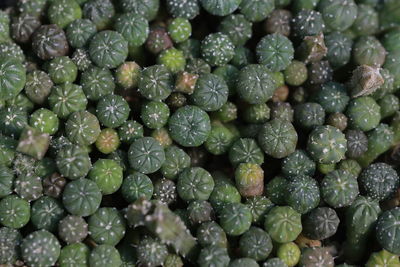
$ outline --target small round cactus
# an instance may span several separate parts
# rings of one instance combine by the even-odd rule
[[[307,248],[303,251],[299,262],[299,266],[302,267],[315,267],[322,266],[331,267],[335,266],[334,263],[334,259],[327,249],[322,247],[315,247],[311,248]]]
[[[150,67],[143,69],[140,76],[138,87],[139,91],[143,97],[148,98],[146,99],[157,101],[166,99],[170,94],[173,88],[172,77],[171,73],[169,72],[167,68],[161,65],[155,65]]]
[[[155,172],[160,169],[165,160],[165,154],[164,150],[157,140],[151,137],[145,137],[138,139],[132,143],[129,149],[128,156],[129,162],[132,168],[138,171],[146,174]]]
[[[221,267],[229,265],[230,259],[228,252],[226,248],[222,248],[214,245],[210,245],[201,249],[197,259],[197,262],[200,267],[215,266],[221,266]]]
[[[30,14],[26,13],[23,13],[18,16],[14,17],[11,22],[10,29],[12,38],[17,42],[20,43],[27,43],[30,39],[33,33],[41,24],[39,20],[34,16]]]
[[[325,109],[319,104],[318,103],[306,102],[307,103],[302,103],[294,107],[294,122],[302,128],[308,130],[310,130],[316,127],[316,126],[320,126],[324,124],[325,118]]]
[[[66,84],[61,84],[52,88],[51,93],[48,98],[50,108],[60,119],[64,119],[68,117],[72,113],[76,111],[85,110],[88,102],[84,93],[81,87],[77,85],[70,83],[64,83]]]
[[[196,234],[197,239],[201,246],[205,247],[210,246],[212,245],[217,246],[224,248],[226,248],[227,244],[227,241],[226,234],[222,228],[214,221],[208,221],[210,222],[205,222],[199,225],[197,229],[197,236]]]
[[[230,129],[222,125],[219,125],[215,124],[211,126],[211,130],[207,139],[204,144],[205,148],[212,154],[216,155],[220,155],[226,153],[234,140],[235,137]]]
[[[200,2],[203,8],[208,12],[213,15],[218,16],[225,16],[230,14],[234,12],[239,6],[241,2],[240,0],[226,0],[228,1],[220,0],[200,0]]]
[[[239,8],[241,13],[250,21],[255,22],[259,22],[267,18],[273,11],[276,5],[275,1],[268,0],[262,1],[260,1],[242,0]]]
[[[138,14],[132,12],[128,12],[130,13],[125,13],[117,17],[115,23],[115,30],[121,34],[128,42],[129,46],[140,46],[144,44],[148,36],[149,32],[149,25],[147,20],[142,16]]]
[[[275,71],[280,71],[285,69],[288,67],[294,56],[294,49],[292,44],[290,40],[286,37],[280,34],[272,34],[264,37],[261,40],[258,44],[256,50],[259,63],[267,66],[270,70]]]
[[[96,183],[88,179],[83,178],[76,180],[72,181],[67,184],[64,190],[62,199],[64,206],[68,212],[74,215],[83,216],[88,216],[96,212],[100,204],[102,197],[101,192]]]
[[[101,244],[116,245],[123,237],[125,233],[125,223],[123,217],[117,209],[113,208],[107,208],[99,208],[94,214],[89,217],[88,222],[88,229],[91,237],[97,244]]]
[[[122,168],[116,161],[109,159],[98,159],[93,165],[88,175],[88,178],[94,181],[97,185],[101,191],[103,195],[111,194],[117,191],[120,187],[122,183],[123,177],[123,172]]]
[[[229,267],[238,267],[245,266],[254,267],[258,267],[259,265],[254,259],[248,258],[239,258],[234,260],[229,263]]]
[[[244,233],[240,238],[239,243],[240,254],[247,258],[251,258],[257,261],[261,261],[266,259],[271,253],[273,248],[272,241],[270,237],[267,232],[258,227],[252,226],[249,230]]]
[[[43,60],[48,60],[57,57],[61,56],[65,56],[69,51],[69,47],[68,43],[67,38],[64,31],[55,24],[51,24],[49,25],[42,25],[33,33],[32,38],[32,49],[39,58]]]
[[[19,232],[19,231],[11,228],[5,227],[1,227],[0,230],[0,247],[1,245],[2,249],[0,252],[0,264],[11,264],[17,261],[17,260],[20,256],[20,245],[22,240],[22,236]]]
[[[223,209],[226,204],[231,203],[239,203],[241,200],[241,196],[238,190],[230,181],[221,180],[216,180],[214,189],[211,194],[209,199],[213,207],[217,212]]]
[[[17,229],[22,227],[26,225],[29,221],[31,212],[30,211],[30,206],[29,202],[17,196],[12,194],[5,197],[0,200],[0,223],[4,226],[11,228]]]
[[[374,163],[365,168],[362,172],[358,180],[360,185],[361,190],[368,196],[379,201],[385,200],[391,196],[399,186],[400,180],[398,175],[396,171],[389,165],[385,163]]]
[[[345,135],[347,142],[347,148],[346,155],[351,158],[357,158],[364,154],[368,149],[368,139],[366,135],[360,130],[348,130]]]
[[[197,200],[208,200],[214,188],[214,182],[213,178],[208,171],[200,167],[193,167],[191,168],[186,168],[179,174],[178,178],[177,187],[178,193],[181,198],[186,201]]]
[[[317,35],[321,32],[323,32],[325,28],[325,24],[322,15],[317,11],[304,9],[299,12],[294,17],[292,21],[292,28],[293,34],[297,37],[301,39],[307,36]]]
[[[336,232],[340,221],[336,213],[333,209],[326,207],[320,207],[313,210],[305,215],[302,220],[303,227],[303,231],[304,235],[312,239],[317,240],[322,240],[333,236]]]
[[[328,31],[343,31],[349,28],[353,24],[357,17],[357,6],[353,0],[348,1],[346,0],[335,0],[337,1],[329,0],[321,0],[318,5],[318,9],[321,13],[326,26]]]
[[[358,185],[356,177],[345,171],[340,169],[331,172],[327,174],[324,178],[321,183],[321,194],[324,201],[329,205],[335,208],[345,207],[350,205],[355,199],[359,193]]]
[[[75,145],[69,145],[60,149],[58,153],[57,152],[56,163],[60,174],[72,180],[84,177],[87,175],[92,165],[88,153],[83,148]]]
[[[22,90],[24,85],[26,81],[26,71],[24,67],[21,62],[12,57],[8,56],[2,56],[0,59],[0,69],[3,74],[0,80],[0,94],[1,98],[6,100],[11,99],[18,95]]]
[[[135,172],[124,178],[121,188],[122,195],[127,202],[131,203],[135,201],[140,198],[150,199],[153,194],[154,187],[152,182],[150,178],[146,175],[138,172]]]
[[[77,19],[80,19],[82,15],[82,11],[78,3],[75,1],[58,0],[53,2],[49,5],[47,12],[48,17],[51,24],[55,24],[61,28],[65,28],[66,26],[72,22]]]
[[[221,108],[226,102],[228,98],[229,89],[226,83],[220,76],[213,74],[203,74],[199,76],[196,82],[195,88],[191,98],[194,104],[199,107],[206,111],[215,111]]]
[[[194,225],[213,220],[214,215],[214,212],[212,207],[210,203],[206,201],[202,200],[197,200],[190,202],[187,209],[189,218]]]
[[[121,256],[116,248],[110,245],[103,244],[96,247],[92,250],[89,256],[89,266],[99,266],[103,267],[110,266],[121,266],[122,264]]]
[[[280,244],[277,250],[277,256],[289,267],[297,266],[296,265],[300,259],[301,253],[300,249],[295,242],[288,242],[288,243]]]
[[[71,114],[68,119],[65,126],[67,137],[71,142],[80,145],[84,145],[82,146],[93,144],[96,140],[100,132],[100,125],[98,120],[96,116],[87,111],[79,111]]]
[[[150,237],[145,237],[145,238],[141,240],[137,247],[137,250],[138,262],[146,266],[157,266],[162,265],[168,254],[168,251],[166,245],[161,243],[159,240],[154,239]]]
[[[385,250],[381,250],[381,251],[373,253],[372,253],[367,262],[365,266],[367,267],[380,266],[386,266],[384,265],[393,266],[400,265],[399,257],[396,255],[389,252]]]
[[[121,141],[125,143],[131,144],[135,140],[144,136],[143,132],[143,125],[136,121],[130,120],[126,120],[118,129],[118,135]]]
[[[299,86],[301,85],[307,80],[308,76],[308,71],[305,64],[302,62],[295,60],[294,60],[285,68],[284,72],[285,82],[290,85],[295,86]]]
[[[277,257],[276,258],[272,258],[268,259],[265,263],[264,261],[263,267],[287,267],[286,263],[279,258]]]
[[[303,150],[297,150],[282,160],[282,172],[287,178],[299,175],[307,175],[311,176],[315,173],[316,165],[314,161],[310,159],[306,152]]]
[[[27,235],[22,242],[21,247],[22,257],[25,263],[31,266],[51,266],[55,264],[60,254],[60,249],[61,247],[59,242],[55,236],[49,232],[45,230],[38,230]]]
[[[235,177],[236,185],[241,195],[245,197],[257,196],[263,194],[264,184],[264,172],[262,168],[258,164],[252,163],[242,163],[238,165],[235,171]]]
[[[255,140],[251,138],[240,138],[233,143],[229,150],[229,159],[232,164],[236,166],[241,163],[249,163],[262,164],[264,161],[264,156],[263,152],[260,148]]]
[[[230,203],[225,205],[223,209],[220,212],[220,220],[221,226],[228,235],[235,236],[241,235],[249,229],[251,225],[252,217],[251,212],[249,208],[243,204],[239,203]]]
[[[48,73],[50,77],[55,84],[60,84],[68,82],[73,82],[76,80],[78,72],[77,66],[75,64],[70,58],[66,56],[61,56],[63,57],[58,57],[53,59],[49,62],[47,67]]]
[[[35,228],[39,229],[43,229],[52,232],[56,230],[60,220],[64,217],[65,213],[64,209],[59,201],[51,197],[47,196],[43,196],[34,202],[31,209],[31,221]]]
[[[251,38],[252,32],[252,23],[247,20],[244,15],[239,14],[235,15],[230,15],[224,18],[221,22],[219,26],[219,31],[227,35],[235,46],[239,46],[243,45]]]
[[[197,0],[189,0],[184,2],[177,0],[169,0],[167,1],[166,2],[168,11],[173,17],[178,18],[192,19],[198,15],[200,11],[200,6]]]
[[[53,84],[53,83],[49,76],[46,72],[38,70],[34,70],[26,75],[26,79],[25,88],[24,90],[28,98],[33,102],[39,104],[43,104],[51,92]]]
[[[186,64],[186,60],[184,56],[183,52],[178,49],[174,48],[168,48],[160,53],[158,56],[157,61],[159,64],[164,66],[172,73],[177,73],[184,70]]]
[[[285,243],[290,242],[295,240],[302,230],[301,215],[292,208],[288,206],[273,207],[267,215],[265,220],[264,227],[269,234],[273,240],[279,243]]]
[[[135,88],[137,87],[140,75],[141,68],[136,62],[132,61],[127,61],[120,65],[116,70],[115,76],[116,80],[116,83],[123,87],[125,90]]]
[[[112,93],[115,87],[114,79],[111,71],[105,68],[95,67],[97,66],[91,66],[84,71],[81,75],[80,84],[85,94],[89,100],[96,101],[107,95]]]
[[[379,67],[384,64],[386,55],[386,51],[383,46],[378,39],[373,36],[361,36],[355,43],[353,49],[353,59],[357,65],[366,65]]]
[[[85,220],[81,217],[72,215],[68,215],[59,221],[58,228],[58,235],[65,243],[69,244],[78,243],[84,240],[88,234],[88,225]]]
[[[307,146],[307,150],[308,150],[312,158],[317,162],[325,164],[336,163],[343,159],[345,155],[347,148],[347,141],[344,134],[338,129],[332,126],[326,125],[328,126],[319,126],[315,128],[309,135]]]
[[[286,189],[288,193],[286,201],[288,205],[298,212],[302,214],[306,213],[310,211],[315,208],[319,204],[320,200],[320,194],[318,185],[317,181],[310,177],[305,175],[299,175],[297,176],[291,177],[291,179],[287,185],[287,189]]]
[[[91,40],[89,46],[89,52],[91,60],[98,66],[100,67],[115,68],[125,61],[128,55],[128,43],[120,33],[113,31],[108,30],[96,33]]]
[[[75,48],[81,48],[85,46],[91,38],[96,32],[96,26],[91,20],[87,19],[77,19],[72,22],[66,27],[66,36],[70,45]]]
[[[380,245],[386,250],[392,253],[396,254],[400,254],[400,244],[398,241],[399,237],[398,233],[399,229],[400,215],[400,208],[393,208],[395,209],[388,210],[382,213],[379,217],[376,226],[376,237]]]
[[[264,219],[265,216],[274,205],[267,197],[263,196],[253,196],[255,197],[250,197],[246,199],[245,205],[249,207],[252,214],[252,222],[257,224],[261,223]]]
[[[171,146],[166,149],[165,150],[165,158],[166,158],[162,166],[161,167],[161,172],[166,178],[171,179],[176,179],[178,174],[183,171],[183,169],[190,167],[190,158],[188,154],[183,150],[179,148],[176,146]]]
[[[96,108],[96,114],[101,124],[107,127],[114,128],[121,126],[128,118],[130,110],[129,106],[126,100],[122,96],[114,95],[110,94],[103,97],[98,101]]]
[[[118,148],[120,144],[120,140],[117,131],[111,128],[105,128],[100,131],[95,143],[97,150],[104,154],[110,154],[116,151]]]
[[[82,243],[74,243],[76,244],[72,244],[62,247],[58,261],[58,262],[60,266],[73,266],[71,265],[80,266],[87,266],[88,264],[88,260],[90,252],[89,248],[84,244]]]
[[[57,131],[59,127],[59,120],[56,114],[50,110],[49,110],[45,108],[40,108],[32,113],[30,116],[29,123],[30,126],[38,130],[43,133],[51,134],[55,134]]]
[[[266,195],[273,203],[278,205],[282,205],[286,204],[286,193],[285,189],[287,184],[287,180],[283,177],[281,176],[277,176],[270,180],[266,186]]]
[[[169,132],[173,140],[179,144],[186,147],[195,147],[199,146],[205,142],[211,130],[210,119],[207,113],[198,107],[189,105],[180,108],[172,114],[169,120],[168,124],[169,128]]]
[[[332,67],[337,68],[341,67],[345,65],[350,61],[353,42],[349,37],[342,33],[338,32],[333,32],[325,35],[325,44],[328,49],[327,56],[326,56]]]
[[[293,125],[287,121],[277,119],[273,119],[262,126],[258,134],[258,142],[261,147],[265,153],[275,158],[283,158],[287,156],[295,151],[298,139],[298,136]]]
[[[163,178],[158,180],[154,183],[154,186],[153,199],[159,200],[162,203],[164,203],[168,205],[173,203],[176,202],[178,194],[177,193],[177,188],[174,181]]]
[[[213,66],[221,66],[227,63],[233,58],[234,54],[234,45],[228,36],[220,32],[218,33],[214,33],[209,35],[202,41],[201,46],[201,52],[202,56],[206,61],[208,63]]]
[[[237,88],[237,92],[240,98],[247,102],[251,104],[255,104],[264,103],[272,97],[275,90],[275,83],[273,79],[271,71],[265,65],[250,64],[243,68],[240,72],[238,78]]]
[[[324,109],[328,113],[343,112],[345,109],[350,99],[346,92],[345,88],[342,84],[334,82],[329,82],[324,84],[323,84],[315,97],[316,98],[316,102],[320,104]]]

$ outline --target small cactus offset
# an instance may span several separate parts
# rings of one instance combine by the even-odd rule
[[[379,217],[377,221],[376,228],[376,237],[380,245],[386,250],[397,255],[400,254],[400,244],[399,239],[400,237],[398,233],[400,226],[400,208],[399,207],[383,212]]]
[[[46,133],[42,133],[34,128],[26,127],[21,134],[19,142],[17,147],[17,151],[28,155],[40,160],[43,158],[46,153],[49,146],[50,140],[50,136]]]

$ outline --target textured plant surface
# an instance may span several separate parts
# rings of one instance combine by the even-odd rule
[[[176,267],[189,266],[212,267],[373,267],[400,267],[400,0],[16,0],[14,5],[0,10],[0,266],[33,267]],[[11,1],[0,1],[0,7]]]

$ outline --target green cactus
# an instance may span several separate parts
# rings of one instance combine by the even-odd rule
[[[292,208],[288,206],[281,206],[272,208],[270,212],[266,216],[264,227],[274,241],[280,243],[286,243],[295,240],[302,230],[301,215]]]
[[[344,134],[338,129],[332,126],[327,125],[325,126],[319,126],[313,129],[308,138],[307,146],[307,150],[310,154],[313,159],[319,163],[327,164],[336,163],[343,159],[345,155],[347,148],[347,141]]]
[[[18,175],[14,182],[14,190],[17,194],[20,197],[24,199],[29,202],[37,199],[42,196],[43,190],[41,178],[32,173],[24,173],[19,175]]]
[[[246,205],[239,203],[229,203],[224,206],[219,215],[221,226],[227,234],[233,236],[237,236],[242,234],[250,228],[252,220],[252,215],[250,209]]]
[[[167,9],[168,11],[173,17],[178,18],[192,19],[198,15],[200,11],[200,6],[197,0],[189,0],[185,2],[182,2],[178,0],[169,0],[165,3],[167,4]]]
[[[342,84],[335,82],[329,82],[322,84],[321,89],[317,93],[315,97],[315,101],[321,105],[324,110],[328,113],[343,112],[345,109],[350,99],[346,92],[346,88]]]
[[[182,18],[174,18],[168,26],[168,33],[171,37],[172,40],[176,43],[181,43],[189,39],[192,34],[192,26],[189,21],[188,19]]]
[[[265,191],[266,191],[266,195],[274,204],[278,205],[282,205],[286,204],[286,193],[285,189],[287,184],[287,180],[284,177],[280,176],[276,176],[267,183]]]
[[[59,221],[58,228],[58,236],[59,236],[61,240],[68,244],[78,243],[84,240],[88,234],[88,225],[85,220],[81,217],[72,215],[68,215]]]
[[[274,205],[269,199],[264,196],[253,196],[255,197],[250,197],[246,199],[245,205],[250,209],[252,216],[252,222],[258,224],[256,223],[261,223],[264,219],[265,216],[270,210]]]
[[[277,258],[272,258],[268,259],[265,263],[264,261],[263,267],[287,267],[286,263],[279,258],[275,257]]]
[[[173,203],[176,202],[178,196],[177,192],[177,188],[174,181],[168,179],[162,178],[154,182],[154,188],[153,199],[159,200],[161,202],[168,205]]]
[[[55,264],[60,254],[60,249],[61,247],[59,242],[55,236],[49,232],[45,230],[37,230],[39,231],[32,232],[23,239],[21,246],[22,257],[25,263],[31,266],[51,266]]]
[[[337,168],[345,171],[351,174],[356,177],[358,177],[362,170],[362,168],[356,160],[350,159],[344,159],[346,160],[342,160],[338,165]]]
[[[384,64],[386,55],[386,51],[385,49],[378,39],[373,36],[361,36],[355,43],[352,51],[352,55],[354,62],[358,65],[366,65],[378,67],[382,66]]]
[[[365,168],[362,172],[359,178],[359,184],[362,191],[368,196],[379,201],[385,200],[391,196],[395,192],[399,185],[400,181],[399,177],[396,171],[389,165],[385,163],[374,163]]]
[[[47,196],[43,196],[35,201],[32,206],[31,211],[31,221],[33,225],[34,225],[36,229],[43,229],[51,232],[55,232],[60,221],[64,217],[65,213],[64,209],[59,201],[51,197]]]
[[[58,131],[59,127],[59,120],[56,114],[50,110],[49,110],[45,108],[40,108],[35,111],[30,115],[29,124],[32,127],[36,129],[45,134],[49,134],[52,135],[56,133]]]
[[[124,178],[121,187],[121,193],[124,199],[129,203],[135,202],[138,198],[144,198],[149,200],[153,194],[154,187],[152,182],[150,178],[146,175],[138,172],[134,172]]]
[[[214,212],[212,207],[210,203],[206,201],[202,200],[197,200],[190,202],[187,208],[188,214],[190,220],[194,225],[213,220],[214,215]]]
[[[97,266],[101,267],[114,266],[121,266],[122,264],[121,256],[116,248],[112,246],[103,244],[96,247],[90,252],[89,259],[89,266]]]
[[[114,246],[119,243],[125,234],[125,222],[123,217],[117,209],[113,208],[108,208],[104,207],[98,209],[94,214],[89,217],[88,222],[88,230],[93,241],[99,244],[105,244]]]
[[[155,172],[160,169],[165,160],[165,154],[164,150],[161,146],[158,141],[151,137],[145,137],[138,139],[132,143],[129,149],[128,154],[129,162],[133,169],[146,174]]]
[[[0,245],[2,249],[0,253],[0,264],[5,264],[3,265],[7,266],[7,264],[14,264],[20,256],[20,245],[22,240],[22,236],[19,232],[19,231],[11,228],[5,227],[1,227],[0,230]]]
[[[307,103],[302,103],[294,107],[294,121],[297,125],[306,130],[311,130],[317,126],[320,126],[324,124],[325,118],[325,111],[323,107],[319,104],[318,103],[306,102]]]
[[[327,174],[324,178],[321,183],[321,195],[323,199],[326,203],[332,207],[337,208],[349,206],[356,198],[359,194],[358,184],[356,177],[349,173],[343,170],[339,169],[340,170],[335,170]]]
[[[360,130],[348,130],[345,135],[347,142],[347,148],[346,155],[351,158],[355,159],[363,155],[368,149],[368,139],[364,132]]]
[[[334,261],[334,259],[327,249],[323,247],[314,247],[312,248],[305,248],[302,252],[299,263],[299,267],[315,267],[322,266],[331,267],[335,266]]]
[[[353,0],[348,1],[344,0],[335,1],[329,0],[321,0],[318,5],[318,9],[321,13],[325,23],[328,31],[332,31],[336,30],[339,31],[343,31],[349,28],[353,24],[357,17],[357,6]]]
[[[265,153],[275,158],[283,158],[294,152],[297,144],[298,138],[297,133],[291,122],[275,119],[264,124],[260,131],[258,135],[258,141]]]
[[[376,267],[387,266],[393,266],[400,265],[399,257],[385,250],[382,250],[378,252],[372,253],[367,262],[365,266],[367,267],[371,267],[376,266]]]
[[[262,65],[254,64],[250,64],[240,70],[238,77],[238,81],[236,89],[238,94],[240,98],[247,102],[251,104],[258,104],[263,103],[267,101],[272,97],[275,90],[276,89],[275,82],[273,79],[271,71],[266,66]]]
[[[376,237],[380,245],[387,251],[397,255],[400,254],[400,244],[398,241],[399,237],[398,233],[400,226],[400,208],[397,207],[393,209],[385,211],[380,215],[377,221],[376,226]]]
[[[294,17],[292,21],[292,27],[293,35],[298,38],[302,39],[306,36],[311,36],[316,35],[324,31],[325,25],[322,14],[320,12],[309,9],[303,9],[297,13]]]
[[[78,146],[74,145],[67,145],[58,151],[56,159],[56,163],[61,175],[68,178],[72,180],[80,178],[86,176],[92,166],[88,153],[82,148]]]
[[[337,214],[333,209],[326,207],[320,207],[311,211],[304,216],[302,220],[303,226],[303,234],[308,237],[314,240],[321,240],[326,239],[334,235],[338,228],[340,220]]]
[[[95,142],[96,147],[101,153],[105,154],[109,154],[115,152],[118,148],[120,144],[120,140],[117,131],[111,128],[105,128],[100,131],[100,132]]]
[[[63,247],[60,252],[60,255],[58,261],[60,267],[73,267],[71,266],[83,267],[88,266],[88,260],[90,252],[89,248],[84,244],[82,243],[74,243],[76,244],[71,244]]]
[[[30,206],[29,202],[21,198],[16,195],[12,194],[5,197],[0,200],[0,222],[3,226],[16,229],[20,228],[24,226],[29,222],[30,218]]]
[[[238,0],[230,0],[226,1],[220,0],[200,0],[200,2],[203,8],[208,12],[213,15],[218,16],[224,16],[229,15],[229,14],[234,12],[239,6],[242,1]]]
[[[284,71],[284,74],[285,82],[290,85],[295,86],[299,86],[303,84],[307,79],[308,77],[308,73],[306,65],[302,61],[292,60],[290,64],[288,65]]]
[[[292,176],[291,179],[287,184],[287,188],[286,189],[288,194],[286,200],[287,204],[299,213],[304,214],[308,212],[317,207],[320,201],[320,194],[318,185],[317,181],[310,177],[305,175]]]
[[[197,200],[207,200],[210,196],[214,188],[214,181],[211,175],[204,169],[200,167],[194,167],[190,168],[186,168],[179,174],[178,178],[177,187],[178,193],[181,198],[186,201]]]
[[[325,35],[325,44],[328,49],[327,55],[326,56],[331,65],[335,68],[339,68],[346,65],[350,61],[351,57],[351,53],[353,42],[351,38],[340,32],[333,32]]]
[[[32,38],[32,50],[40,59],[45,60],[53,59],[53,58],[67,55],[69,51],[69,47],[67,39],[65,33],[61,28],[54,24],[47,25],[42,25],[33,33]]]
[[[222,248],[214,245],[210,245],[201,249],[197,259],[197,264],[201,267],[215,266],[216,267],[228,267],[230,260],[230,258],[228,252],[226,248]]]
[[[253,260],[260,261],[265,260],[271,253],[273,248],[272,241],[270,237],[267,232],[258,227],[252,226],[249,230],[244,233],[240,238],[239,243],[240,254],[245,257],[255,259]]]
[[[201,54],[206,62],[213,66],[221,66],[227,63],[233,58],[234,54],[234,45],[228,36],[220,32],[216,33],[212,33],[205,37],[201,44]],[[206,1],[208,0],[201,0]],[[232,0],[237,1],[239,0]]]
[[[68,212],[74,215],[81,216],[88,216],[96,212],[97,209],[99,208],[102,197],[101,191],[100,190],[96,183],[88,179],[83,178],[76,180],[72,181],[67,184],[64,190],[62,199],[64,206]]]
[[[220,32],[227,35],[235,46],[242,46],[251,38],[252,34],[252,23],[246,19],[244,15],[240,14],[232,14],[225,17],[221,22],[218,28]]]
[[[227,247],[227,239],[226,234],[222,228],[214,221],[208,221],[210,222],[205,222],[199,225],[196,236],[198,243],[203,247],[211,246],[211,245],[220,247],[225,248]]]
[[[300,259],[301,253],[300,249],[295,242],[289,242],[288,243],[280,244],[278,248],[277,249],[277,256],[289,267],[291,267],[296,266]]]
[[[50,137],[48,133],[43,133],[36,129],[28,126],[29,127],[25,127],[21,134],[16,150],[17,151],[33,157],[38,160],[42,159],[46,153],[49,146],[50,141]]]
[[[246,0],[242,0],[239,7],[240,11],[246,18],[247,19],[252,22],[259,22],[267,18],[274,9],[275,8],[275,4],[273,0],[255,1],[257,2]]]
[[[394,139],[394,134],[393,129],[389,126],[383,123],[381,123],[374,129],[367,133],[368,143],[368,149],[364,154],[357,158],[358,163],[363,167],[366,167],[382,154],[390,148],[393,143]]]

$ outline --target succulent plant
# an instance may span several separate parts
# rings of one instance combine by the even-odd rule
[[[177,191],[177,187],[174,181],[168,179],[162,178],[154,182],[154,189],[153,198],[163,203],[168,205],[173,203],[176,202],[178,195]]]
[[[3,226],[16,229],[20,228],[24,226],[29,222],[30,218],[30,205],[28,201],[13,194],[12,194],[5,197],[0,200],[0,222]]]
[[[88,178],[96,183],[103,195],[111,194],[117,191],[120,187],[122,183],[123,179],[123,172],[122,168],[116,161],[109,159],[100,159],[95,162],[90,171],[88,175]]]
[[[0,244],[2,248],[2,250],[0,254],[0,263],[3,264],[11,264],[15,263],[20,256],[20,245],[22,240],[22,236],[18,231],[18,230],[6,227],[1,227],[0,230]]]
[[[317,11],[310,9],[303,9],[294,16],[291,24],[293,33],[296,37],[301,39],[306,36],[310,36],[318,34],[324,31],[325,27],[325,24],[321,13]]]
[[[325,118],[325,111],[323,107],[319,104],[318,103],[306,102],[307,103],[302,103],[294,107],[294,122],[299,126],[307,130],[310,130],[316,127],[316,126],[320,126],[324,124]]]
[[[241,2],[240,0],[230,0],[226,1],[220,0],[200,0],[200,2],[203,8],[208,12],[216,16],[225,16],[229,14],[234,12],[239,6]]]
[[[338,129],[332,126],[326,125],[328,126],[320,126],[313,129],[309,136],[307,145],[307,149],[313,159],[320,163],[326,164],[339,162],[340,160],[344,158],[347,147],[347,141],[344,134]]]
[[[165,3],[167,4],[167,8],[170,14],[174,17],[179,18],[192,19],[198,15],[200,11],[200,6],[197,0],[189,0],[182,2],[183,1],[173,0],[169,0]]]
[[[302,230],[301,215],[292,208],[288,206],[279,206],[271,209],[271,210],[267,215],[265,220],[264,227],[274,241],[279,243],[283,243],[290,242],[295,240]]]
[[[345,65],[350,61],[353,42],[351,38],[340,32],[335,31],[326,35],[324,39],[326,47],[329,49],[326,56],[331,65],[335,68],[339,68]]]
[[[287,242],[289,243],[280,244],[277,250],[277,254],[278,258],[282,260],[287,266],[294,266],[299,262],[301,254],[300,248],[293,242]]]
[[[61,203],[57,200],[49,196],[43,196],[35,201],[32,206],[31,211],[31,221],[33,225],[34,225],[36,229],[43,229],[51,232],[55,232],[60,221],[64,217],[65,213]]]
[[[96,247],[90,252],[89,259],[89,266],[121,266],[122,262],[121,257],[117,249],[111,245],[107,245],[103,244]]]
[[[399,236],[397,234],[399,226],[400,212],[400,208],[395,208],[390,210],[384,211],[379,217],[376,224],[376,237],[380,245],[386,250],[390,252],[395,254],[399,254],[400,249],[398,240]]]
[[[120,4],[122,9],[126,12],[133,12],[141,15],[147,19],[145,20],[153,20],[155,16],[156,16],[159,9],[160,4],[159,0],[142,0],[138,1],[128,0],[122,0]]]
[[[37,56],[43,60],[47,60],[55,58],[55,57],[64,56],[69,53],[69,47],[66,35],[64,31],[55,24],[51,24],[49,25],[42,25],[33,33],[32,38],[32,48],[34,52]]]
[[[381,250],[381,251],[373,253],[371,255],[368,260],[366,264],[366,267],[377,266],[390,265],[388,266],[393,265],[400,264],[400,262],[398,256],[391,253],[385,250]]]
[[[212,245],[211,245],[201,249],[197,260],[197,264],[201,267],[212,266],[225,267],[229,265],[230,259],[227,249]]]
[[[58,228],[58,232],[59,236],[62,240],[68,244],[78,243],[84,240],[88,234],[88,225],[85,220],[81,217],[72,215],[68,215],[59,221]]]
[[[73,215],[82,216],[88,216],[96,212],[96,211],[100,205],[101,199],[102,199],[100,190],[96,183],[88,179],[80,178],[80,179],[69,182],[66,186],[63,192],[62,202],[67,211]]]
[[[287,196],[286,203],[299,213],[303,214],[308,212],[312,210],[318,206],[320,199],[320,194],[318,185],[317,181],[310,177],[306,175],[298,175],[290,178],[290,180],[287,184]]]
[[[89,248],[84,244],[82,243],[74,243],[76,244],[71,244],[63,247],[60,252],[60,257],[59,255],[58,263],[62,266],[69,266],[73,265],[78,266],[84,266],[88,265],[88,260],[90,252]]]
[[[399,185],[400,181],[399,177],[396,171],[389,165],[385,163],[374,163],[365,168],[362,172],[358,179],[361,190],[368,196],[379,201],[384,200],[388,198],[392,195]]]
[[[327,249],[323,247],[314,247],[312,248],[308,248],[304,249],[300,258],[299,265],[301,267],[309,266],[310,267],[324,266],[331,267],[335,266],[334,263],[334,259]]]
[[[20,136],[16,151],[20,152],[33,157],[38,160],[42,159],[46,153],[49,146],[50,141],[50,137],[48,133],[43,133],[36,129],[31,127],[25,127],[22,132]]]
[[[262,127],[258,135],[258,140],[259,144],[265,153],[275,158],[283,158],[294,152],[297,144],[298,138],[297,131],[296,133],[294,126],[290,122],[282,120],[277,119],[273,119],[262,126]]]
[[[332,208],[324,207],[320,207],[312,210],[308,213],[302,218],[303,230],[303,234],[308,237],[315,240],[322,240],[333,236],[336,232],[340,221],[338,216],[336,212]]]
[[[194,224],[198,224],[212,220],[214,216],[214,212],[212,207],[210,203],[206,201],[202,200],[196,200],[189,203],[187,210],[188,210],[188,214],[190,221]]]
[[[89,100],[97,101],[106,95],[112,93],[115,87],[114,80],[112,73],[108,69],[104,68],[100,68],[95,66],[91,66],[82,73],[80,83],[85,94]]]

